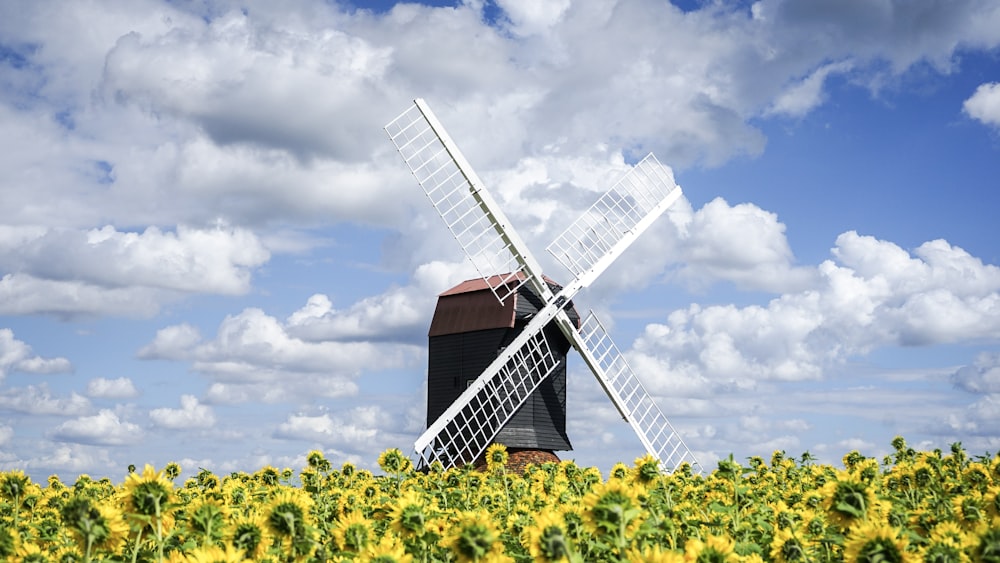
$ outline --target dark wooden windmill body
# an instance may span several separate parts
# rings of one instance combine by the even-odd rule
[[[440,294],[429,332],[427,397],[427,424],[431,425],[518,335],[545,303],[528,285],[522,285],[501,305],[485,281],[479,278],[464,282]],[[531,395],[499,432],[493,441],[504,445],[510,450],[566,451],[573,449],[566,432],[566,382],[567,354],[572,346],[553,321],[544,329],[559,363],[555,370]],[[579,316],[570,302],[564,307],[571,320],[579,326]],[[563,288],[546,278],[546,282],[555,293]]]

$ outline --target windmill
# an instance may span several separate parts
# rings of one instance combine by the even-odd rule
[[[476,282],[491,291],[502,306],[526,290],[540,299],[540,305],[520,331],[467,387],[429,426],[414,444],[418,467],[440,461],[445,467],[474,462],[481,455],[530,397],[562,363],[550,323],[577,350],[623,418],[628,422],[647,451],[660,461],[661,469],[671,471],[685,461],[697,467],[696,459],[636,376],[593,312],[577,323],[566,309],[575,294],[589,285],[682,194],[669,171],[649,153],[546,248],[575,278],[563,287],[548,284],[540,266],[425,101],[416,98],[413,105],[384,127],[387,133],[418,182],[481,276]]]

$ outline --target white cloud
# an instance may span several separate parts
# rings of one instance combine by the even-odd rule
[[[691,215],[689,206],[685,205],[669,216],[679,231],[675,261],[683,264],[675,274],[679,279],[697,287],[721,280],[731,281],[741,288],[777,292],[798,290],[815,284],[816,274],[805,268],[793,266],[794,258],[784,233],[785,225],[779,222],[776,215],[749,203],[730,206],[724,199],[716,198]]]
[[[0,281],[0,312],[7,314],[104,315],[145,316],[155,314],[161,304],[176,300],[184,293],[242,294],[249,290],[252,269],[268,261],[269,254],[254,234],[245,229],[198,229],[182,226],[171,232],[149,227],[141,233],[119,231],[112,226],[84,231],[64,229],[7,228],[4,236],[0,237],[0,259],[14,272],[5,274]]]
[[[5,425],[0,425],[0,446],[7,444],[13,437],[15,433],[13,428],[9,426]]]
[[[72,366],[68,359],[60,357],[54,358],[43,358],[33,354],[30,346],[24,342],[14,337],[14,332],[7,328],[0,328],[0,382],[9,371],[17,371],[27,373],[42,374],[63,373],[72,371]]]
[[[115,412],[107,409],[101,409],[97,415],[85,416],[64,422],[55,428],[51,436],[54,440],[94,445],[128,445],[137,443],[143,437],[143,431],[138,425],[121,419]]]
[[[197,328],[187,324],[179,324],[166,327],[157,331],[153,341],[139,350],[136,356],[142,359],[185,359],[187,355],[201,340],[201,336]]]
[[[335,446],[341,448],[357,449],[374,442],[379,438],[380,428],[385,427],[389,417],[387,413],[377,406],[366,406],[352,409],[340,415],[323,414],[318,416],[300,415],[290,415],[287,420],[279,425],[274,433],[275,437],[288,440],[297,440],[322,443],[326,446]]]
[[[796,118],[802,117],[825,101],[823,87],[827,77],[833,73],[841,73],[849,71],[853,65],[847,62],[827,64],[820,67],[803,79],[792,84],[774,100],[771,106],[763,114],[768,115],[784,115]]]
[[[98,378],[93,379],[88,382],[86,394],[91,397],[96,398],[121,399],[136,398],[139,394],[138,390],[130,379],[126,377],[121,377],[116,379]]]
[[[198,399],[191,395],[182,395],[180,399],[181,403],[181,409],[163,408],[152,409],[149,413],[151,420],[158,426],[170,429],[208,429],[214,425],[216,419],[211,407],[199,403]]]
[[[951,380],[956,386],[966,391],[981,394],[1000,394],[1000,353],[982,353],[977,357],[972,365],[964,366],[951,375]]]
[[[827,260],[817,267],[817,284],[804,290],[784,294],[763,306],[695,305],[670,313],[666,323],[648,325],[634,345],[632,360],[645,373],[666,374],[647,382],[652,392],[667,396],[681,392],[700,398],[716,392],[752,388],[760,381],[819,379],[826,369],[878,347],[943,344],[967,339],[995,339],[1000,332],[1000,268],[982,262],[941,240],[924,243],[912,255],[891,243],[849,232],[840,235],[833,253],[840,261]]]
[[[43,384],[37,386],[31,385],[21,388],[11,388],[0,391],[0,408],[32,415],[54,415],[71,416],[78,415],[88,412],[91,406],[89,400],[85,397],[73,392],[67,398],[53,397],[47,385]]]
[[[319,294],[311,296],[303,307],[291,314],[285,322],[290,335],[308,341],[339,340],[344,341],[371,340],[422,343],[426,337],[426,330],[435,305],[434,296],[463,280],[476,276],[466,262],[458,264],[436,261],[418,266],[409,285],[391,288],[382,294],[362,299],[345,310],[337,310],[327,295]]]
[[[963,111],[971,117],[987,125],[1000,128],[1000,82],[981,84],[976,90],[972,96],[963,102]]]
[[[0,259],[17,273],[5,275],[0,288],[5,288],[0,308],[12,309],[21,314],[32,312],[83,312],[90,308],[99,311],[102,303],[112,312],[116,312],[116,304],[138,289],[227,294],[242,294],[249,289],[251,269],[268,261],[269,255],[253,233],[244,229],[197,229],[181,226],[174,232],[165,232],[151,226],[141,233],[121,232],[110,226],[99,229],[81,230],[47,230],[39,235],[34,228],[7,238],[8,244],[0,245]],[[75,305],[60,298],[69,293],[90,292],[98,305]],[[23,291],[39,294],[31,302],[37,310],[33,311],[19,299]]]
[[[90,473],[96,478],[106,475],[124,474],[124,469],[110,458],[107,449],[86,445],[70,443],[66,444],[60,443],[52,446],[46,445],[34,450],[31,456],[14,462],[0,463],[0,468],[7,469],[19,468],[30,471],[37,475],[58,474],[64,483],[73,483],[73,474]]]
[[[414,345],[360,341],[306,341],[290,334],[287,326],[259,309],[251,308],[223,319],[214,340],[202,341],[191,327],[174,326],[159,330],[153,342],[140,349],[139,358],[191,361],[193,370],[206,375],[215,380],[205,397],[212,402],[235,403],[250,401],[272,402],[313,400],[319,397],[337,397],[357,393],[357,387],[353,381],[362,371],[374,371],[406,365],[418,350]]]
[[[543,32],[560,22],[571,4],[571,0],[555,0],[548,2],[536,2],[529,0],[500,0],[496,3],[504,10],[512,25],[512,30],[519,35],[528,35]]]

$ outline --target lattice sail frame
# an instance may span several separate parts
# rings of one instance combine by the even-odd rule
[[[700,470],[700,465],[635,376],[601,324],[591,312],[579,331],[563,309],[577,292],[591,283],[682,194],[669,171],[651,154],[644,158],[548,247],[549,252],[577,277],[555,296],[543,280],[540,267],[424,100],[416,99],[414,105],[386,126],[387,133],[429,199],[478,271],[501,303],[526,283],[547,303],[509,345],[417,440],[414,447],[420,467],[439,461],[448,466],[471,462],[478,458],[530,395],[556,367],[543,329],[553,320],[582,356],[618,410],[636,433],[647,451],[660,460],[661,468],[671,471],[685,461]]]
[[[526,258],[518,254],[517,246],[524,247],[500,209],[484,189],[480,180],[450,137],[424,102],[418,98],[411,107],[385,127],[392,141],[429,199],[480,275],[501,303],[517,291],[520,286],[529,281],[526,277],[519,278],[517,272],[526,268]],[[541,269],[534,264],[536,272]]]

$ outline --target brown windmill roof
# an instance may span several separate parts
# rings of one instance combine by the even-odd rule
[[[513,328],[516,319],[517,301],[521,296],[516,292],[501,305],[483,277],[465,281],[440,294],[429,332],[429,337],[496,328]],[[493,284],[498,284],[510,274],[493,276],[488,280]],[[556,283],[543,275],[544,280],[551,285]],[[520,281],[524,279],[524,274],[519,272],[516,276]]]

